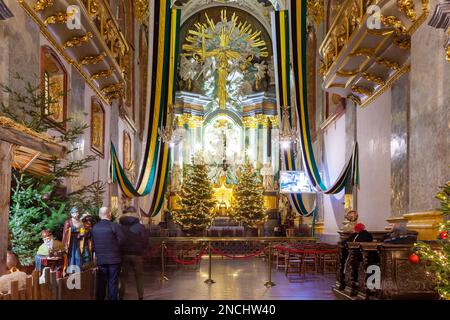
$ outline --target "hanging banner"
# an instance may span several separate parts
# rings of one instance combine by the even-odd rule
[[[166,126],[170,110],[169,106],[175,101],[176,69],[179,51],[180,9],[171,9],[170,1],[156,0],[154,4],[155,17],[154,42],[152,57],[153,69],[151,83],[149,113],[149,119],[146,145],[143,155],[143,161],[137,185],[136,187],[129,181],[117,156],[115,147],[111,144],[111,177],[113,181],[118,183],[123,193],[128,197],[140,197],[149,195],[151,200],[149,215],[153,216],[158,213],[163,203],[169,164],[169,145],[159,140],[158,129]]]
[[[336,194],[343,190],[350,178],[352,186],[358,184],[358,146],[355,142],[353,152],[335,183],[330,188],[326,187],[319,173],[313,151],[309,125],[307,98],[306,53],[306,40],[307,36],[306,23],[306,16],[307,0],[290,0],[290,17],[288,11],[278,11],[272,13],[272,17],[275,69],[277,80],[277,102],[279,106],[280,124],[283,124],[283,108],[288,107],[287,113],[290,126],[300,128],[301,155],[309,180],[316,190],[329,194]],[[295,141],[291,141],[290,146],[282,151],[283,159],[282,164],[284,170],[296,171],[300,165],[296,158],[294,151],[296,147]],[[316,205],[311,211],[307,210],[302,200],[301,194],[290,194],[291,203],[297,212],[303,216],[315,216],[317,212]],[[292,109],[293,105],[291,99],[291,43],[293,56],[292,66],[294,75],[295,97],[295,113]]]
[[[336,194],[343,190],[349,179],[352,187],[359,184],[358,159],[358,145],[355,141],[352,154],[349,158],[345,167],[342,171],[337,180],[331,187],[327,188],[319,173],[313,150],[309,124],[307,98],[307,72],[306,68],[307,64],[306,58],[307,24],[306,26],[307,14],[307,0],[290,0],[292,41],[292,45],[293,59],[292,64],[294,76],[295,94],[295,103],[299,121],[301,150],[305,167],[311,182],[316,189],[328,194]]]

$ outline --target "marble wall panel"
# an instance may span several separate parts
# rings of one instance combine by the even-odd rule
[[[410,83],[409,74],[406,74],[392,86],[392,98],[391,112],[392,116],[391,135],[391,217],[398,217],[408,212],[409,208],[409,151],[408,143],[410,92]]]
[[[440,205],[434,197],[439,185],[441,185],[450,178],[448,165],[450,164],[450,132],[449,128],[450,100],[450,63],[445,61],[445,52],[444,47],[447,37],[444,32],[433,28],[424,23],[412,37],[411,60],[411,71],[410,75],[411,83],[410,135],[409,140],[410,147],[409,166],[409,212],[420,212],[433,210]],[[434,0],[430,4],[433,8],[436,2]]]

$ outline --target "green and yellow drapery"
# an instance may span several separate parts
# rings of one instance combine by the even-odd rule
[[[157,214],[162,206],[168,173],[170,152],[168,144],[159,140],[158,129],[166,126],[170,111],[169,106],[173,103],[175,98],[176,68],[179,52],[180,10],[171,8],[171,2],[163,0],[154,0],[155,21],[153,54],[151,55],[153,68],[151,82],[148,129],[142,165],[136,188],[129,180],[119,160],[114,145],[111,145],[111,177],[113,181],[118,183],[123,193],[128,197],[150,196],[151,201],[149,214],[153,216]]]
[[[273,12],[273,18],[274,49],[277,80],[277,95],[279,107],[292,106],[291,95],[291,50],[293,56],[292,63],[295,91],[295,113],[289,108],[289,119],[291,126],[295,123],[300,130],[301,156],[310,181],[317,191],[321,191],[327,194],[336,194],[343,190],[349,181],[353,187],[359,183],[358,164],[358,144],[355,142],[352,154],[349,158],[344,168],[336,181],[332,186],[327,188],[320,174],[315,160],[309,126],[307,98],[306,53],[306,41],[307,37],[306,20],[307,0],[290,0],[290,12],[286,11]],[[291,202],[299,214],[306,216],[316,215],[316,207],[311,211],[307,211],[304,205],[300,194],[291,194]],[[293,146],[287,150],[283,150],[283,165],[286,170],[295,171],[298,164],[293,151]],[[292,43],[292,51],[290,45]]]

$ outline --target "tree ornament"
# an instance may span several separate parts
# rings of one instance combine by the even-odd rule
[[[410,263],[414,264],[418,264],[420,262],[420,258],[416,253],[412,253],[409,257],[408,259]]]
[[[443,240],[448,239],[448,231],[442,231],[439,235],[439,239]]]

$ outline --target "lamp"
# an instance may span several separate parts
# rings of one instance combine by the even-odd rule
[[[280,130],[279,137],[280,144],[283,149],[289,149],[291,145],[291,143],[294,147],[294,154],[296,157],[297,153],[297,149],[296,147],[298,140],[298,133],[296,129],[292,128],[290,123],[289,121],[290,117],[289,110],[290,106],[282,106],[282,117],[281,126]]]
[[[168,125],[158,129],[159,139],[159,141],[161,141],[164,143],[168,144],[170,148],[172,148],[178,144],[183,140],[183,135],[179,132],[176,130],[176,126],[175,109],[172,103],[169,107],[170,108],[170,112],[167,120]]]

